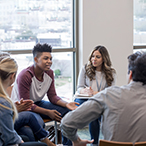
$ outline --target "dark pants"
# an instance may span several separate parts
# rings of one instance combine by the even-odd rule
[[[62,117],[71,110],[69,110],[69,109],[64,107],[53,104],[51,102],[42,100],[43,101],[39,101],[35,102],[36,105],[40,107],[52,110],[57,110],[60,114],[61,112],[61,117]],[[71,146],[72,144],[72,142],[68,139],[62,135],[62,144],[64,145]],[[44,119],[46,119],[51,118],[46,115],[40,114],[40,116]]]
[[[18,145],[21,146],[47,146],[47,144],[40,142],[25,142],[21,144]]]
[[[22,135],[26,135],[29,139],[32,139],[29,141],[35,141],[34,135],[37,139],[38,140],[40,140],[47,137],[49,134],[43,127],[44,123],[41,117],[37,114],[33,112],[27,111],[22,111],[24,112],[20,112],[19,115],[18,119],[15,122],[14,127],[17,132],[18,130],[18,134]],[[29,127],[24,127],[27,126]],[[21,134],[20,132],[21,129]]]
[[[93,144],[97,144],[98,145],[99,138],[100,126],[99,122],[101,118],[100,118],[98,119],[97,119],[93,121],[89,124],[89,128],[91,139],[95,139],[94,140]],[[75,101],[76,102],[80,103],[80,105],[89,99],[82,99],[76,98]]]
[[[29,142],[29,138],[25,135],[19,135],[22,139],[24,142]]]

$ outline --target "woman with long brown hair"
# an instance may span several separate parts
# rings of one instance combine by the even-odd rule
[[[89,61],[88,62],[81,70],[79,74],[78,80],[78,84],[77,89],[78,94],[84,94],[88,96],[92,96],[103,90],[107,87],[111,86],[115,84],[115,70],[111,67],[112,65],[109,54],[107,50],[104,46],[96,46],[92,51],[89,57]],[[91,137],[91,139],[95,139],[94,140],[93,144],[98,144],[99,135],[100,127],[98,119],[89,124],[89,129]],[[76,98],[75,101],[81,104],[86,101],[88,100],[86,99]]]

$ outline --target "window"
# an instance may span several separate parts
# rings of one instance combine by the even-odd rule
[[[138,49],[139,50],[144,49],[146,49],[146,0],[134,0],[134,20],[133,18],[134,24],[134,41],[133,39],[134,44],[132,45],[134,45],[134,49]],[[136,51],[138,50],[136,50],[134,50]]]
[[[75,41],[74,38],[76,29],[75,28],[74,14],[75,8],[74,9],[75,0],[19,0],[1,0],[0,3],[0,50],[10,52],[17,61],[19,65],[18,73],[23,69],[32,64],[33,62],[31,51],[33,47],[36,43],[47,43],[53,47],[53,62],[52,69],[54,70],[56,90],[59,96],[66,96],[66,100],[72,100],[74,86],[75,80],[73,75],[76,51]]]
[[[0,45],[1,50],[24,50],[33,48],[34,44],[38,43],[46,43],[51,44],[53,48],[72,48],[73,46],[73,17],[72,19],[73,13],[73,1],[71,0],[23,0],[25,1],[19,0],[5,0],[1,0],[0,4],[2,9],[0,9],[0,14],[2,14],[0,21],[0,37],[1,47]],[[4,19],[2,19],[3,16]]]
[[[72,75],[73,69],[72,62],[73,58],[73,53],[71,52],[67,52],[63,53],[52,53],[53,64],[52,64],[51,68],[54,72],[55,81],[55,85],[57,94],[65,100],[68,101],[72,101],[73,93],[73,79]],[[17,75],[19,74],[22,69],[27,68],[27,67],[32,65],[33,63],[33,58],[32,54],[19,54],[15,55],[10,55],[17,61],[18,65],[18,71]],[[45,99],[47,100],[46,96]]]

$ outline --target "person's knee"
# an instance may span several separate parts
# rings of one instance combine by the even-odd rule
[[[44,129],[45,125],[45,124],[42,118],[39,114],[34,113],[33,115],[34,115],[41,127],[42,126]]]
[[[25,126],[23,127],[18,130],[17,131],[18,134],[20,135],[24,135],[28,137],[29,139],[29,141],[36,141],[36,139],[31,128],[29,126]]]
[[[66,114],[72,110],[67,109],[69,108],[64,108],[62,113],[61,116],[62,117]]]

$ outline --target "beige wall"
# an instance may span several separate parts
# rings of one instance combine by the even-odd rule
[[[107,47],[112,61],[113,67],[116,69],[117,73],[117,85],[123,85],[127,83],[127,60],[127,56],[133,52],[133,1],[131,0],[79,0],[79,69],[87,62],[88,58],[89,55],[92,49],[97,45],[103,45]]]

